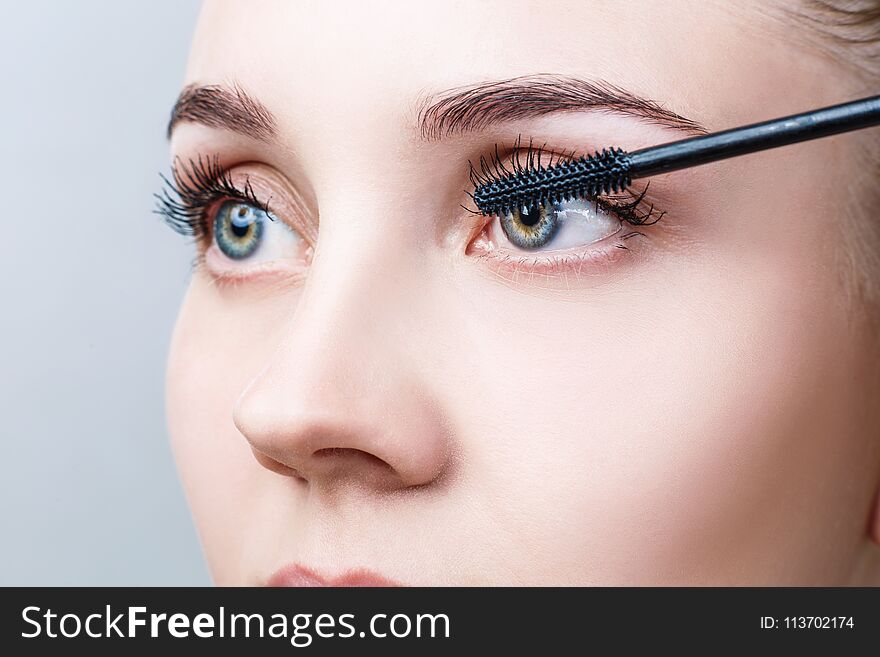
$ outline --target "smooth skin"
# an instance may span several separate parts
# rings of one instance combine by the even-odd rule
[[[419,108],[453,87],[544,73],[606,80],[716,130],[846,101],[858,96],[856,79],[783,20],[781,8],[759,3],[669,1],[352,3],[217,0],[204,3],[184,83],[237,84],[276,116],[278,137],[267,142],[187,121],[174,129],[171,154],[184,158],[217,153],[236,180],[246,177],[294,233],[281,255],[249,270],[206,244],[181,309],[169,358],[166,399],[174,452],[213,577],[217,585],[262,585],[277,569],[295,562],[327,578],[364,568],[409,585],[839,585],[880,583],[876,506],[880,481],[880,380],[877,340],[861,301],[847,289],[843,235],[849,230],[857,147],[868,133],[844,135],[709,165],[652,179],[652,200],[667,214],[617,250],[615,239],[554,255],[511,253],[480,217],[467,213],[468,163],[522,136],[558,149],[637,148],[684,137],[675,129],[612,112],[582,111],[518,120],[428,141],[418,134]]]

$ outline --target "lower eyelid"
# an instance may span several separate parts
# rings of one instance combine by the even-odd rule
[[[203,268],[218,282],[239,282],[255,280],[286,280],[294,283],[305,279],[309,267],[288,259],[278,259],[262,261],[251,264],[232,267],[228,265],[228,258],[221,254],[216,244],[212,243],[199,258],[198,265]],[[313,249],[309,246],[305,255],[310,258]]]
[[[578,276],[593,276],[607,273],[627,259],[643,254],[638,253],[648,246],[645,233],[638,228],[624,223],[622,229],[612,236],[591,245],[552,252],[537,253],[518,252],[500,248],[485,248],[475,239],[475,248],[469,251],[476,259],[502,277],[512,280],[539,278],[564,278],[569,275]]]

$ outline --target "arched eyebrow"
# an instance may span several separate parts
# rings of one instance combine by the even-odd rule
[[[427,96],[418,113],[418,130],[424,140],[435,140],[447,136],[484,129],[494,124],[543,116],[553,113],[595,110],[635,116],[641,120],[694,134],[706,134],[707,129],[695,121],[665,108],[657,101],[640,96],[602,80],[595,81],[561,75],[537,74],[459,87]],[[180,122],[196,122],[210,127],[226,129],[266,142],[277,136],[277,120],[265,106],[236,83],[231,86],[219,85],[189,85],[183,89],[173,107],[167,129],[168,138]]]
[[[589,80],[568,76],[548,74],[538,74],[456,88],[428,97],[419,113],[419,128],[421,136],[428,140],[439,139],[445,136],[484,129],[493,124],[543,116],[553,113],[595,110],[633,116],[653,124],[658,124],[691,134],[705,134],[709,131],[697,122],[665,108],[657,101],[640,96],[603,80]]]
[[[166,133],[169,140],[175,127],[182,122],[193,122],[216,128],[226,129],[246,135],[259,141],[269,141],[277,135],[277,122],[273,114],[260,102],[245,91],[237,82],[231,86],[217,85],[187,85],[180,93],[172,109]]]

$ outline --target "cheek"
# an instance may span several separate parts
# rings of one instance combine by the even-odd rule
[[[249,560],[243,554],[248,527],[259,522],[260,516],[271,512],[270,504],[254,505],[254,499],[273,499],[264,489],[275,484],[275,479],[266,476],[253,457],[249,445],[233,423],[233,408],[241,393],[267,360],[272,343],[271,326],[284,323],[277,318],[277,305],[265,299],[243,299],[243,292],[220,293],[196,273],[180,312],[169,355],[166,386],[167,413],[172,444],[177,464],[213,577],[218,584],[246,581],[249,574],[241,570]]]
[[[474,445],[473,468],[481,469],[499,500],[493,514],[511,546],[529,544],[519,555],[525,573],[536,551],[549,556],[541,576],[564,583],[576,578],[591,583],[770,581],[827,576],[859,535],[861,492],[848,485],[856,468],[864,469],[864,442],[853,419],[862,401],[854,371],[860,357],[834,301],[833,278],[819,265],[816,277],[784,254],[774,259],[724,261],[689,259],[687,266],[666,265],[663,271],[567,305],[525,298],[505,299],[480,316],[493,324],[481,326],[475,371],[481,402],[471,408],[474,426],[490,427]],[[798,554],[799,573],[790,572],[789,554]]]

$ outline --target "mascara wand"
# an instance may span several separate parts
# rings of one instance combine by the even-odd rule
[[[549,166],[507,174],[498,179],[477,186],[472,198],[482,214],[505,214],[515,209],[549,203],[557,203],[577,197],[591,197],[625,189],[633,180],[709,163],[728,158],[869,127],[880,124],[880,95],[776,119],[651,147],[629,153],[619,148],[605,149],[590,156],[560,161]]]

